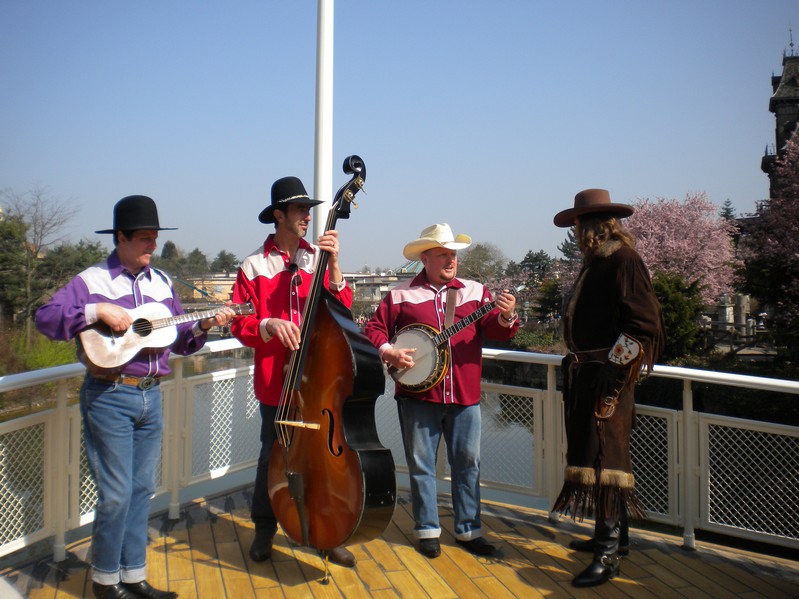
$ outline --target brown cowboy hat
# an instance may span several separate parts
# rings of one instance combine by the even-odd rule
[[[608,213],[618,217],[623,218],[631,215],[634,211],[634,207],[624,204],[618,204],[612,202],[608,191],[604,189],[588,189],[580,192],[574,197],[574,207],[569,209],[564,210],[555,215],[554,220],[554,224],[559,227],[569,227],[574,226],[576,218],[586,214],[599,213]]]

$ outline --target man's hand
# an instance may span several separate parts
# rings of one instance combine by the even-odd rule
[[[516,299],[506,288],[502,293],[498,294],[495,300],[496,306],[500,309],[502,317],[504,318],[506,322],[511,322],[517,317],[516,310]]]
[[[96,313],[98,320],[106,324],[116,333],[124,333],[132,325],[133,320],[128,312],[123,308],[115,304],[106,302],[96,303]]]
[[[291,321],[275,318],[269,318],[265,326],[268,333],[279,340],[284,346],[290,350],[294,351],[299,349],[301,337],[301,332],[298,326]]]
[[[235,311],[229,307],[232,303],[231,301],[227,301],[217,312],[214,317],[204,319],[199,322],[200,328],[205,332],[209,331],[214,326],[224,326],[233,319],[236,315]]]
[[[397,349],[392,347],[383,352],[382,358],[385,363],[399,370],[412,368],[415,364],[412,354],[416,352],[416,348],[403,348]]]

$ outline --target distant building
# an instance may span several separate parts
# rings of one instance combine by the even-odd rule
[[[421,262],[411,261],[393,269],[377,273],[343,273],[353,290],[353,314],[355,318],[362,317],[368,318],[388,291],[402,281],[416,276],[423,268]],[[172,277],[179,289],[182,300],[197,309],[204,309],[208,304],[218,305],[232,298],[232,291],[236,278],[236,273],[210,273],[202,275],[188,276],[184,278]]]
[[[394,287],[402,281],[413,278],[424,268],[420,261],[410,261],[394,269],[377,273],[353,273],[344,275],[353,289],[353,315],[356,320],[367,318],[373,313],[384,296]]]
[[[773,92],[769,104],[769,111],[774,113],[776,122],[775,131],[775,146],[767,146],[765,154],[761,161],[761,170],[769,176],[770,186],[769,198],[773,196],[779,182],[775,180],[776,175],[774,171],[777,158],[783,153],[786,142],[799,130],[799,56],[795,53],[791,30],[789,48],[783,55],[783,67],[781,75],[772,75],[771,79]]]

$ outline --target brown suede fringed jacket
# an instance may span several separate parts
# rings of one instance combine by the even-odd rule
[[[643,509],[635,493],[630,448],[630,437],[635,419],[634,388],[643,367],[650,369],[658,358],[664,344],[664,331],[660,305],[654,293],[647,268],[635,250],[613,239],[603,244],[584,266],[570,294],[565,298],[563,320],[564,339],[570,352],[563,359],[565,418],[568,447],[564,486],[552,509],[581,518],[594,515],[598,519],[619,519],[624,507],[631,518],[645,518]]]

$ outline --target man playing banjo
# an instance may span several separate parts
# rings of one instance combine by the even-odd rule
[[[415,538],[419,539],[419,551],[430,559],[440,555],[440,526],[438,514],[435,471],[437,450],[443,434],[452,476],[451,490],[455,516],[454,533],[457,542],[473,554],[491,557],[497,549],[482,537],[480,513],[480,386],[483,338],[510,340],[519,328],[515,297],[507,292],[499,293],[495,301],[484,284],[457,278],[457,250],[467,248],[472,238],[461,234],[454,236],[449,225],[444,223],[425,228],[418,239],[406,244],[403,254],[409,260],[420,260],[425,269],[412,280],[399,284],[386,295],[365,327],[365,334],[378,350],[397,384],[395,395],[410,478]]]

